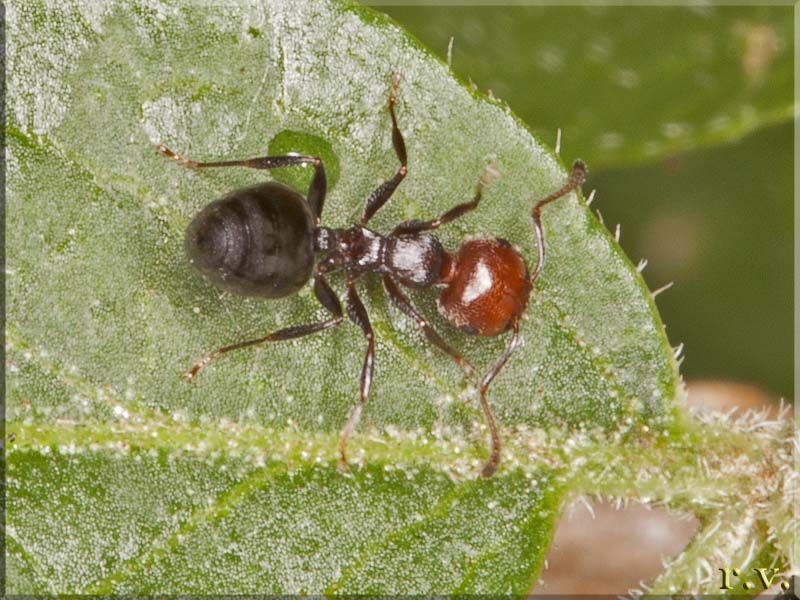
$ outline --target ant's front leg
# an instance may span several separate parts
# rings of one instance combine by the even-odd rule
[[[485,478],[490,478],[496,471],[500,462],[501,443],[488,401],[487,396],[488,390],[490,385],[493,380],[502,369],[519,344],[519,319],[513,321],[513,334],[504,352],[498,360],[482,379],[479,390],[481,406],[491,435],[492,447],[489,459],[482,469],[481,475]]]
[[[384,286],[390,298],[397,308],[413,320],[423,331],[431,343],[448,354],[463,370],[466,376],[469,377],[474,373],[474,367],[455,350],[447,344],[431,326],[428,322],[399,288],[389,275],[384,275],[383,280]]]
[[[417,233],[436,229],[442,225],[449,223],[477,208],[482,198],[482,191],[488,184],[499,176],[499,172],[494,164],[490,164],[486,169],[476,185],[474,197],[471,201],[457,205],[446,212],[436,219],[426,221],[414,220],[404,222],[399,225],[392,231],[392,235],[404,235]]]

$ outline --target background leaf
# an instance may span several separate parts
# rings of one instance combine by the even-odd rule
[[[672,160],[625,169],[611,169],[595,173],[590,185],[597,188],[604,218],[623,223],[622,244],[633,258],[646,257],[649,262],[644,278],[654,287],[674,280],[675,286],[657,300],[672,341],[685,343],[687,357],[681,369],[686,380],[712,377],[751,382],[788,401],[793,398],[794,385],[792,248],[795,234],[792,202],[794,171],[792,163],[793,123],[764,128],[735,143],[676,156]],[[642,191],[646,191],[647,201],[642,201]]]
[[[198,159],[259,155],[300,131],[305,150],[338,159],[340,176],[326,203],[325,223],[343,227],[355,221],[369,192],[396,169],[385,105],[392,71],[402,73],[398,116],[410,151],[410,176],[373,222],[383,232],[402,219],[434,216],[469,197],[486,165],[495,161],[502,174],[477,211],[440,233],[450,249],[467,235],[502,235],[534,257],[530,202],[563,184],[565,169],[503,106],[474,94],[453,79],[444,65],[384,18],[348,4],[277,2],[264,6],[175,4],[52,5],[25,2],[9,6],[8,243],[8,430],[16,435],[8,457],[9,592],[13,593],[142,592],[156,593],[369,591],[374,592],[527,591],[538,572],[569,482],[596,450],[668,437],[680,396],[673,357],[646,286],[607,232],[574,196],[547,208],[549,263],[537,286],[523,328],[524,343],[490,393],[507,448],[503,471],[490,481],[475,480],[487,441],[473,391],[456,369],[386,302],[376,281],[365,278],[361,288],[378,336],[378,374],[362,429],[351,445],[355,471],[348,477],[334,472],[338,432],[356,398],[364,341],[352,325],[316,337],[229,355],[188,386],[176,377],[204,352],[223,344],[323,316],[307,288],[295,297],[269,303],[219,293],[192,273],[183,255],[183,230],[194,212],[220,194],[266,177],[241,170],[190,172],[166,161],[153,150],[161,142]],[[484,370],[497,359],[505,340],[468,338],[453,331],[436,313],[432,292],[413,296],[443,335]]]
[[[509,104],[544,140],[555,140],[558,127],[565,133],[565,147],[578,151],[595,169],[653,160],[692,149],[738,138],[766,125],[790,120],[793,114],[792,77],[793,23],[787,6],[501,6],[391,6],[388,1],[379,7],[444,56],[451,40],[452,67]]]

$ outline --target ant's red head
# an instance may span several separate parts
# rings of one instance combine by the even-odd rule
[[[531,286],[528,269],[523,259],[510,243],[502,239],[475,239],[463,244],[445,281],[448,285],[441,294],[438,303],[440,312],[452,323],[465,332],[485,336],[494,336],[508,330],[524,311],[528,302]]]

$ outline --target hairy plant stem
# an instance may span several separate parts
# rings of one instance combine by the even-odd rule
[[[543,470],[556,473],[556,479],[575,495],[585,494],[615,499],[618,505],[633,500],[698,516],[702,527],[685,551],[673,559],[655,583],[654,593],[717,592],[720,568],[776,567],[783,570],[797,565],[797,516],[798,478],[793,453],[798,439],[788,419],[768,420],[764,413],[749,413],[736,420],[730,415],[677,413],[668,431],[647,431],[642,425],[631,425],[610,436],[596,432],[530,429],[520,426],[503,430],[504,447],[503,468],[497,476],[520,468],[533,478]],[[9,449],[9,462],[25,451],[56,452],[107,452],[130,453],[154,450],[175,454],[200,455],[223,452],[268,466],[270,472],[307,466],[314,463],[334,469],[338,439],[335,433],[302,431],[298,429],[275,430],[255,424],[242,424],[224,420],[209,426],[151,411],[112,423],[37,422],[32,420],[7,423],[7,429],[15,433],[15,442]],[[459,480],[474,478],[483,459],[482,430],[465,434],[449,429],[409,432],[388,428],[352,436],[354,463],[382,463],[397,469],[412,470],[423,462]]]

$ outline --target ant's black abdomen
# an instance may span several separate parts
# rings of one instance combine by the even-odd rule
[[[305,198],[279,183],[269,182],[238,190],[211,203],[196,215],[188,227],[186,237],[186,250],[192,264],[213,284],[228,291],[267,298],[278,298],[297,292],[310,278],[314,263],[313,233],[314,219]]]

